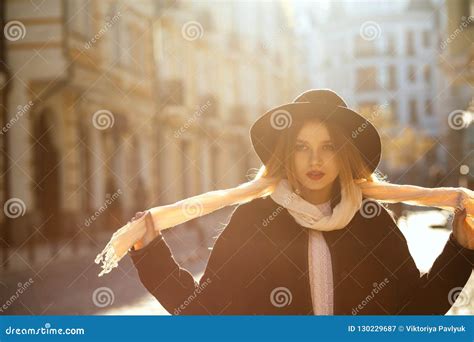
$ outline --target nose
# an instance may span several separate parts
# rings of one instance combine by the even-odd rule
[[[322,163],[321,155],[315,151],[314,150],[311,152],[310,159],[310,165],[321,165]]]

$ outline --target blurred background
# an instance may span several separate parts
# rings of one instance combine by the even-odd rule
[[[211,190],[229,188],[247,180],[260,163],[251,147],[248,132],[252,121],[272,107],[292,100],[304,90],[318,87],[331,88],[378,127],[383,139],[383,157],[379,170],[390,182],[434,187],[461,186],[473,189],[474,169],[474,128],[471,124],[474,110],[474,0],[308,1],[52,0],[3,0],[0,9],[2,32],[0,50],[0,148],[0,197],[2,201],[0,245],[0,314],[167,314],[143,288],[128,257],[113,273],[98,279],[99,267],[92,262],[115,230],[127,222],[136,211],[167,204]],[[450,214],[444,211],[401,205],[391,205],[420,270],[426,272],[443,247],[450,232]],[[177,260],[199,279],[218,231],[225,226],[232,208],[227,208],[163,232]],[[473,314],[471,282],[465,291],[454,294],[452,314]]]

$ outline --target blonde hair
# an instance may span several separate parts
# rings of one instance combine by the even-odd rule
[[[461,187],[457,188],[447,187],[431,189],[410,185],[402,185],[390,184],[375,172],[371,172],[357,148],[341,134],[336,134],[336,128],[330,122],[325,124],[338,152],[339,175],[334,183],[331,204],[333,208],[340,200],[340,192],[341,182],[346,185],[349,201],[356,201],[356,192],[351,190],[357,186],[361,188],[364,196],[371,199],[389,203],[404,202],[408,204],[430,206],[450,210],[465,207],[467,211],[466,221],[474,228],[474,191]],[[152,216],[155,230],[163,230],[207,214],[227,206],[247,203],[257,198],[266,197],[272,193],[281,179],[286,177],[295,191],[298,186],[294,171],[293,145],[299,130],[305,122],[294,122],[294,128],[281,133],[270,158],[266,164],[261,166],[251,180],[229,189],[211,191],[179,201],[173,204],[156,207],[147,210]],[[145,217],[128,223],[113,234],[111,239],[104,249],[96,258],[95,262],[103,264],[100,276],[111,271],[134,244],[143,237],[146,231]]]
[[[341,189],[343,183],[349,189],[349,201],[356,201],[355,192],[350,190],[354,186],[354,179],[363,179],[369,182],[381,183],[385,180],[377,173],[371,173],[360,152],[345,136],[337,133],[337,128],[332,122],[325,122],[324,124],[328,130],[331,139],[334,143],[337,153],[336,157],[339,170],[339,175],[334,182],[332,190],[331,206],[334,208],[341,199]],[[295,121],[291,130],[287,130],[280,134],[274,149],[267,163],[261,166],[254,179],[267,178],[274,178],[278,180],[286,177],[292,187],[293,191],[301,191],[301,186],[296,177],[296,171],[294,153],[294,147],[298,134],[305,123],[313,122],[322,123],[319,119],[310,119],[305,121]]]

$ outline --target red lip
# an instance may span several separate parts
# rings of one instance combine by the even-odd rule
[[[325,174],[326,173],[322,173],[324,172],[313,170],[315,171],[310,171],[306,174],[310,179],[314,180],[318,180],[322,178]]]

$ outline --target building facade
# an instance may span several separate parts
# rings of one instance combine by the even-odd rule
[[[13,209],[4,211],[2,243],[3,251],[28,246],[51,244],[56,247],[71,243],[93,242],[102,231],[106,237],[126,222],[136,211],[170,203],[211,190],[233,187],[247,180],[259,163],[251,147],[248,131],[252,121],[271,107],[291,100],[306,87],[298,73],[296,52],[291,53],[294,40],[291,11],[282,3],[253,3],[201,1],[128,1],[114,0],[66,1],[54,0],[35,4],[27,0],[5,1],[3,48],[8,72],[3,73],[6,109],[2,144],[5,154],[2,181],[3,201]],[[8,255],[4,253],[4,266],[8,264]],[[20,215],[12,211],[19,207]]]
[[[467,0],[459,1],[442,1],[443,8],[438,35],[439,56],[438,61],[441,74],[438,87],[443,90],[438,98],[437,106],[443,114],[442,119],[443,124],[441,134],[444,143],[448,148],[443,155],[443,159],[446,166],[447,175],[453,184],[474,189],[474,127],[472,123],[474,116],[474,94],[473,90],[474,82],[474,1]]]
[[[252,121],[272,107],[292,100],[306,85],[301,75],[306,71],[298,68],[299,53],[293,49],[295,43],[294,34],[293,13],[280,2],[229,2],[197,1],[176,3],[170,8],[163,9],[155,23],[157,63],[160,67],[158,76],[161,92],[160,112],[162,152],[168,162],[161,164],[160,173],[163,186],[161,193],[165,202],[171,202],[206,191],[231,187],[248,180],[250,168],[258,167],[258,160],[250,145],[249,128]]]
[[[157,163],[150,163],[157,149],[150,143],[155,135],[151,124],[156,118],[155,86],[152,31],[153,7],[150,2],[78,1],[50,1],[35,5],[28,1],[6,1],[5,6],[5,22],[4,39],[6,58],[9,69],[7,118],[2,131],[8,142],[6,168],[9,192],[5,199],[4,215],[6,236],[4,242],[7,247],[14,248],[26,244],[39,244],[64,241],[89,240],[100,230],[112,230],[121,226],[128,215],[143,206],[149,196],[157,196],[158,182],[152,176]],[[148,191],[136,193],[140,186]],[[98,215],[106,209],[106,215]]]
[[[355,108],[376,124],[382,133],[384,151],[380,169],[390,174],[390,179],[395,182],[409,182],[428,185],[425,181],[427,177],[419,177],[421,170],[437,160],[437,138],[439,127],[438,113],[433,101],[437,96],[436,82],[437,64],[436,26],[437,22],[436,7],[429,1],[420,1],[380,2],[373,6],[363,1],[331,2],[327,15],[320,19],[315,31],[315,41],[314,48],[318,50],[314,65],[314,81],[317,85],[334,89],[341,93],[351,107]],[[407,154],[407,148],[412,152]]]

